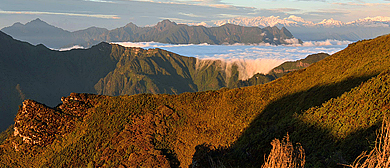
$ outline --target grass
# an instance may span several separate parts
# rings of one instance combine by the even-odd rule
[[[303,168],[305,164],[305,154],[304,150],[300,144],[296,144],[295,148],[291,142],[290,141],[288,133],[281,141],[278,139],[274,139],[271,143],[272,147],[273,147],[268,157],[269,158],[266,158],[265,162],[262,166],[262,168]]]
[[[367,154],[367,152],[363,152],[360,156],[358,156],[354,163],[351,165],[349,165],[349,167],[356,168],[379,168],[390,167],[390,117],[388,116],[384,117],[381,129],[379,134],[378,134],[374,149],[372,150]]]

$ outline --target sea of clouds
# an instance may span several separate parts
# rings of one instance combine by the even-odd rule
[[[138,47],[146,49],[159,48],[184,56],[195,57],[201,60],[224,60],[227,71],[233,64],[238,65],[240,74],[239,79],[247,79],[257,73],[267,74],[270,70],[286,61],[293,61],[305,58],[309,55],[323,52],[325,53],[332,54],[346,48],[348,44],[353,43],[349,41],[325,40],[327,41],[311,41],[303,42],[303,44],[299,44],[295,43],[290,45],[271,45],[262,43],[254,45],[237,44],[229,45],[190,44],[167,44],[155,42],[113,42],[114,44],[118,44],[127,47]]]
[[[159,48],[184,56],[198,58],[200,63],[203,61],[218,60],[223,60],[223,68],[226,69],[226,74],[230,74],[229,70],[231,69],[232,65],[238,66],[239,76],[241,80],[247,79],[258,73],[266,74],[271,70],[286,61],[294,61],[305,58],[309,55],[319,53],[324,53],[333,54],[347,47],[348,44],[353,43],[350,41],[339,41],[335,40],[317,41],[307,41],[299,44],[297,39],[291,39],[291,45],[272,45],[265,43],[247,45],[245,44],[220,45],[200,44],[167,44],[155,42],[112,42],[112,43],[121,45],[127,47],[139,47],[145,49]],[[64,51],[74,49],[82,49],[82,46],[72,46],[74,47],[58,49]]]
[[[309,41],[302,44],[282,45],[272,45],[261,43],[262,44],[252,45],[237,44],[229,45],[220,45],[198,44],[167,44],[155,42],[113,42],[114,44],[118,44],[127,47],[138,47],[146,49],[155,48],[159,48],[173,52],[183,56],[194,57],[201,59],[219,59],[226,60],[243,59],[248,60],[267,59],[288,60],[292,61],[304,58],[309,55],[312,54],[323,52],[330,54],[332,54],[343,49],[352,42],[348,41],[327,40],[325,41]]]

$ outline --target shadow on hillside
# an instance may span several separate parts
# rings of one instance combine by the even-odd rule
[[[375,132],[378,124],[370,128],[353,133],[344,139],[338,139],[332,136],[329,131],[309,125],[295,118],[294,115],[302,113],[312,107],[319,106],[332,98],[336,98],[349,91],[353,88],[359,85],[378,74],[373,75],[353,78],[337,83],[316,87],[284,97],[269,104],[253,121],[237,141],[228,148],[212,150],[214,148],[206,144],[197,146],[193,159],[194,167],[217,167],[221,166],[230,167],[260,167],[264,160],[264,156],[270,152],[271,148],[270,142],[276,138],[281,139],[288,133],[293,143],[301,142],[306,154],[306,167],[342,167],[338,163],[346,164],[350,163],[363,151],[368,150],[370,143],[375,140]]]

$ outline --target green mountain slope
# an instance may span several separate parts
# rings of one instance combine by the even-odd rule
[[[270,148],[269,144],[273,138],[281,138],[288,132],[293,142],[300,142],[306,151],[307,157],[307,167],[336,167],[338,163],[351,162],[364,150],[370,147],[370,140],[375,140],[375,124],[381,121],[380,116],[388,112],[388,104],[386,100],[374,108],[369,103],[361,105],[364,107],[350,107],[367,114],[356,122],[351,122],[345,119],[345,115],[351,116],[350,110],[341,108],[334,110],[332,105],[320,110],[323,114],[309,111],[344,94],[348,95],[351,89],[359,90],[359,85],[367,85],[373,88],[377,87],[384,88],[381,92],[389,92],[385,89],[387,84],[386,78],[376,77],[382,72],[387,74],[390,53],[388,44],[390,36],[386,35],[375,39],[358,42],[350,45],[345,49],[305,69],[291,73],[262,87],[258,85],[257,89],[271,90],[270,91],[258,92],[255,96],[261,99],[266,92],[276,92],[270,95],[272,100],[264,106],[257,107],[262,111],[252,122],[250,126],[235,144],[226,149],[217,150],[209,153],[209,155],[216,155],[215,159],[224,160],[226,165],[251,165],[260,164],[264,155]],[[386,97],[376,97],[365,96],[372,102],[381,102]],[[372,77],[374,81],[380,79],[380,86],[371,86],[371,81],[365,82]],[[368,91],[364,89],[352,94],[360,94],[365,92],[369,95],[374,94],[375,90]],[[360,104],[358,100],[352,98],[342,104]],[[315,120],[319,114],[321,120]],[[342,100],[336,102],[337,107]],[[323,125],[320,128],[314,125]],[[332,110],[335,114],[330,114]],[[339,117],[329,117],[333,115]]]
[[[149,167],[186,167],[191,164],[195,167],[211,167],[215,165],[237,167],[257,167],[264,161],[264,153],[268,153],[271,147],[269,143],[275,138],[281,138],[288,132],[292,141],[301,143],[306,152],[307,167],[336,167],[338,163],[351,163],[358,154],[369,148],[375,137],[376,124],[382,121],[381,116],[388,112],[388,92],[390,56],[390,34],[371,40],[361,41],[350,45],[345,49],[322,60],[304,69],[292,72],[278,79],[266,84],[249,87],[173,95],[144,94],[113,97],[84,94],[72,94],[66,98],[62,98],[63,103],[53,109],[32,101],[25,101],[16,117],[15,130],[0,147],[0,164],[15,167],[31,166],[36,167],[43,166],[78,167],[82,166],[115,167],[130,167],[134,166]],[[64,122],[53,122],[47,119],[48,115]]]
[[[284,44],[290,43],[284,39],[290,39],[294,36],[285,28],[279,29],[276,27],[267,27],[262,29],[257,27],[245,27],[236,25],[228,24],[218,27],[190,26],[181,24],[177,24],[168,20],[164,20],[151,27],[139,27],[132,23],[127,24],[126,26],[111,30],[93,27],[83,30],[72,32],[66,31],[48,24],[38,19],[37,19],[23,25],[19,23],[3,28],[2,31],[18,39],[27,41],[33,44],[43,44],[49,47],[53,48],[70,47],[74,45],[79,45],[87,47],[103,42],[148,42],[152,41],[156,42],[178,44],[198,44],[205,43],[212,44],[255,43]]]
[[[56,98],[67,95],[72,92],[91,93],[109,95],[119,95],[145,93],[160,93],[177,94],[185,92],[190,92],[210,90],[215,90],[225,87],[232,87],[239,79],[239,73],[235,67],[219,60],[209,61],[202,61],[195,58],[185,57],[159,49],[152,49],[146,50],[139,48],[128,48],[121,46],[101,43],[89,49],[81,49],[62,52],[51,50],[42,45],[35,46],[15,40],[11,37],[1,32],[0,37],[0,79],[4,82],[0,83],[0,108],[2,116],[0,126],[0,130],[5,130],[13,121],[19,104],[26,99],[33,99],[40,102],[44,102],[50,106],[56,106],[60,101]]]
[[[180,56],[176,54],[159,49],[147,50],[139,48],[127,48],[117,45],[113,45],[113,53],[125,55],[137,55],[134,57],[124,57],[116,56],[120,59],[115,69],[99,81],[95,86],[97,93],[111,96],[139,94],[140,93],[160,93],[177,94],[185,92],[191,92],[213,90],[217,90],[224,87],[230,88],[234,88],[257,85],[266,83],[276,79],[290,72],[304,68],[324,58],[329,55],[324,53],[311,55],[304,59],[292,62],[286,62],[275,68],[268,74],[256,74],[252,77],[246,80],[240,80],[240,73],[236,64],[228,64],[221,60],[198,60],[194,58]]]
[[[315,63],[329,56],[329,54],[323,53],[317,53],[319,54],[314,54],[310,55],[303,59],[295,61],[289,61],[285,62],[278,66],[274,68],[267,74],[262,74],[258,73],[254,75],[250,78],[245,80],[235,80],[235,83],[231,83],[228,88],[232,88],[250,86],[267,83],[283,76],[293,71],[299,70],[307,67],[314,63]]]
[[[98,81],[102,77],[114,69],[117,61],[114,57],[110,57],[111,47],[109,44],[103,43],[86,50],[74,50],[65,52],[61,52],[50,50],[42,45],[34,46],[33,45],[15,40],[11,37],[1,32],[0,33],[0,74],[2,81],[0,85],[0,96],[1,100],[0,104],[1,116],[1,131],[9,126],[14,118],[19,104],[25,99],[29,98],[44,102],[53,107],[60,102],[56,97],[68,95],[73,91],[94,93],[94,86]]]
[[[95,88],[98,94],[111,95],[119,95],[143,93],[167,93],[174,94],[192,91],[197,91],[197,87],[194,83],[192,77],[194,73],[195,69],[196,58],[185,57],[159,49],[154,49],[146,50],[139,48],[127,48],[117,45],[112,45],[113,49],[113,53],[121,54],[127,56],[117,56],[120,58],[114,71],[110,72],[106,77],[100,79]]]

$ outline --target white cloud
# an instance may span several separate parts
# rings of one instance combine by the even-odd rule
[[[172,44],[166,44],[154,42],[139,42],[135,43],[131,42],[119,42],[115,43],[128,47],[139,47],[147,49],[152,48],[159,48],[173,52],[184,56],[195,57],[201,60],[224,60],[224,68],[228,68],[237,63],[240,73],[239,79],[246,79],[257,73],[268,73],[273,68],[285,61],[292,61],[304,58],[308,55],[323,52],[332,54],[345,48],[345,47],[352,42],[347,41],[327,40],[326,41],[308,42],[301,44],[280,46],[276,46],[264,43],[255,45],[233,44],[235,45],[216,45],[202,44],[198,45],[194,44],[182,44],[178,45]]]
[[[205,16],[198,15],[191,13],[184,13],[180,12],[177,14],[191,17],[203,17]]]
[[[209,25],[205,22],[194,22],[190,23],[177,23],[180,24],[184,24],[192,26],[198,26],[211,27],[210,25]]]
[[[59,51],[66,51],[76,49],[84,49],[84,47],[82,46],[76,45],[71,47],[58,49],[58,52]],[[57,49],[53,49],[53,50],[57,50]]]
[[[86,1],[94,2],[107,3],[117,3],[112,1],[98,0],[83,0]]]
[[[227,4],[222,2],[219,0],[138,0],[138,1],[155,3],[168,4],[188,5],[203,6],[205,6],[217,8],[237,8],[236,6]]]
[[[299,39],[295,38],[290,38],[292,39],[284,39],[284,41],[292,45],[299,45]]]
[[[116,15],[112,15],[94,14],[89,14],[71,13],[67,13],[55,12],[51,12],[33,11],[6,11],[0,10],[0,14],[15,14],[32,15],[59,15],[72,16],[89,17],[99,18],[112,19],[120,19],[120,17]]]
[[[230,77],[230,71],[233,65],[237,66],[237,69],[239,73],[239,78],[240,80],[244,80],[249,78],[258,73],[260,73],[267,74],[269,71],[278,66],[284,62],[284,60],[276,59],[263,59],[261,58],[253,60],[248,60],[244,58],[242,58],[238,59],[224,60],[225,72],[227,75],[227,77]]]
[[[297,43],[294,41],[292,41],[292,44],[286,46],[294,46],[313,47],[318,46],[316,47],[323,46],[343,46],[353,43],[350,41],[345,41],[333,40],[327,39],[329,40],[321,41],[306,41],[301,44]],[[286,39],[287,41],[291,39]]]
[[[363,7],[368,6],[370,7],[375,6],[388,5],[386,6],[390,5],[390,3],[359,3],[350,2],[346,3],[333,3],[331,4],[346,6],[361,6]]]
[[[159,17],[159,19],[163,20],[167,19],[176,23],[181,23],[192,22],[196,22],[194,20],[186,19],[184,19],[176,17],[175,18],[173,17]]]

